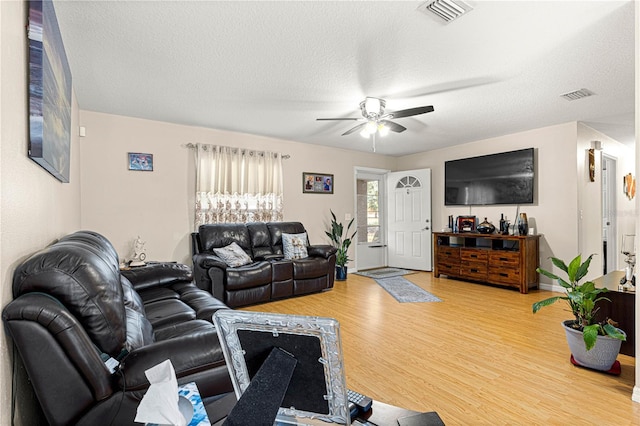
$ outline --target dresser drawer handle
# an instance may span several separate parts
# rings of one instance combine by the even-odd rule
[[[470,271],[475,273],[480,272],[476,269],[470,269]]]
[[[500,276],[504,277],[508,277],[509,275],[506,273],[499,273]]]
[[[479,257],[476,255],[470,255],[470,257],[475,258]]]
[[[503,261],[507,261],[510,259],[502,257],[500,258],[499,259],[499,260]]]

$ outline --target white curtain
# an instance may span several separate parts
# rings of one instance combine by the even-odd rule
[[[196,231],[200,224],[234,222],[262,222],[283,220],[283,193],[282,156],[278,153],[254,151],[228,147],[203,144],[195,144],[196,170],[196,186],[195,225]]]

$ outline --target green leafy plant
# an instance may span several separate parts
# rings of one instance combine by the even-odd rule
[[[342,223],[338,222],[335,214],[330,210],[332,218],[330,231],[325,231],[326,235],[330,238],[333,246],[337,248],[336,257],[336,266],[345,266],[348,262],[350,260],[348,256],[348,250],[357,231],[354,231],[349,237],[349,232],[355,218],[352,218],[345,230]]]
[[[599,322],[595,321],[595,315],[599,309],[595,303],[601,300],[611,301],[599,294],[609,291],[605,288],[597,288],[592,280],[579,285],[580,280],[586,276],[593,254],[583,262],[580,254],[567,265],[563,261],[557,258],[551,257],[552,263],[567,274],[567,280],[541,268],[537,268],[537,272],[557,281],[566,291],[566,296],[556,296],[539,301],[532,305],[533,313],[537,312],[543,307],[551,305],[559,300],[566,300],[575,318],[572,328],[583,331],[583,337],[587,351],[594,347],[598,335],[606,335],[619,340],[626,340],[626,335],[613,325],[611,320]]]

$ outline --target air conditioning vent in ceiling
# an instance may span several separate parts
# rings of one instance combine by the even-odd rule
[[[473,9],[471,6],[464,1],[460,0],[431,0],[419,6],[418,10],[419,10],[425,13],[434,15],[447,23],[457,19]]]
[[[580,99],[594,95],[595,94],[587,89],[583,88],[578,90],[577,90],[563,94],[562,93],[561,97],[569,101],[572,101]]]

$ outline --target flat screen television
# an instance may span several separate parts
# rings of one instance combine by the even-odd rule
[[[534,165],[534,148],[528,148],[519,150],[449,161],[445,161],[445,206],[463,205],[526,204],[534,203],[534,182],[535,178]]]

